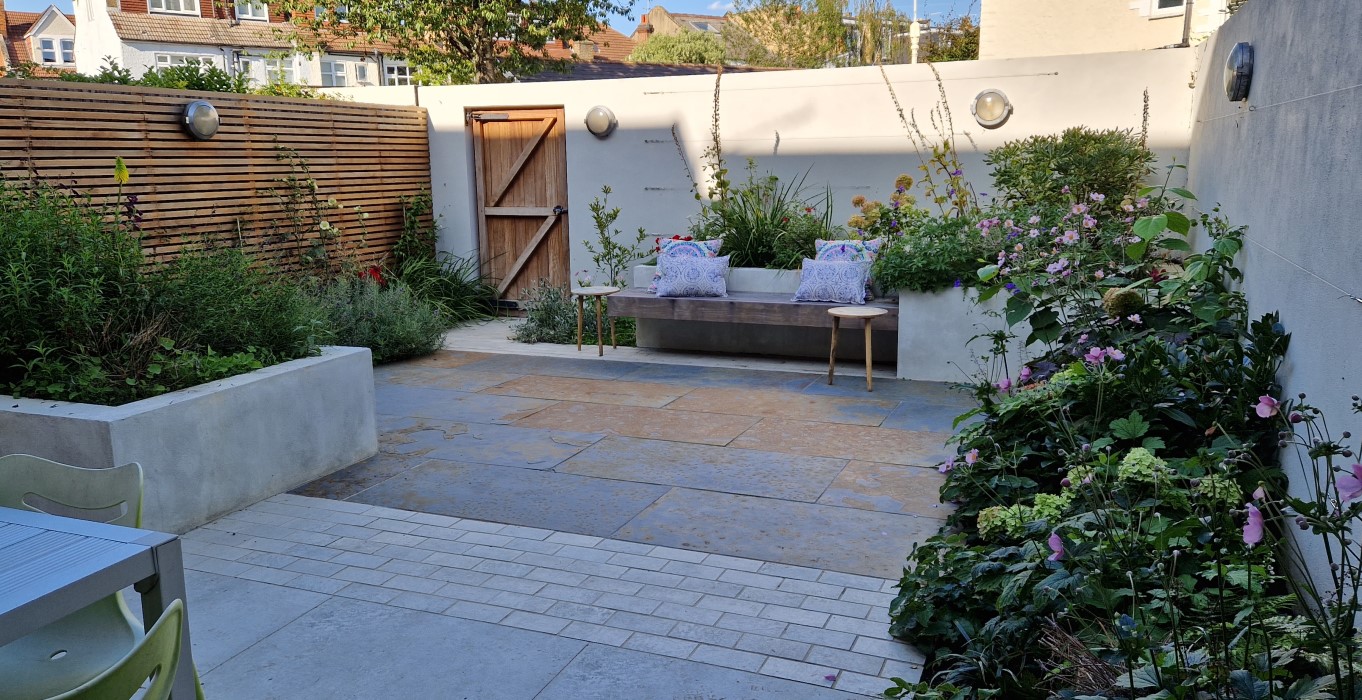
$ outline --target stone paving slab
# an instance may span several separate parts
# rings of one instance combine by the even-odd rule
[[[668,493],[614,534],[617,538],[678,548],[727,552],[743,557],[887,578],[901,574],[902,558],[887,554],[904,550],[905,543],[917,542],[936,532],[941,524],[939,520],[848,508],[677,488]],[[774,588],[754,582],[732,581],[762,588]]]
[[[659,408],[671,402],[692,389],[677,385],[632,381],[534,375],[514,380],[483,390],[482,394],[523,397],[564,401],[579,401],[588,403]]]
[[[380,438],[381,449],[397,454],[422,455],[431,458],[534,469],[549,469],[606,436],[599,433],[583,433],[482,423],[464,423],[426,419],[408,419],[397,424]]]
[[[488,372],[504,372],[527,375],[570,377],[597,379],[617,379],[645,365],[634,362],[602,362],[597,358],[563,358],[522,355],[501,354],[464,365],[460,369],[469,371]]]
[[[879,462],[909,466],[935,466],[944,461],[948,453],[944,442],[950,435],[943,433],[906,431],[884,428],[771,418],[765,418],[730,443],[730,447]]]
[[[662,441],[612,436],[597,443],[557,466],[558,471],[602,478],[678,486],[737,494],[760,496],[812,503],[820,497],[846,465],[845,460],[801,456],[786,453],[735,449],[703,445],[679,444]]]
[[[949,507],[939,503],[938,491],[944,482],[944,475],[935,469],[922,467],[894,465],[860,461],[850,461],[819,499],[818,503],[891,513],[913,514],[944,519],[949,513]]]
[[[816,381],[814,377],[805,373],[776,371],[753,371],[748,369],[655,363],[640,365],[618,378],[627,381],[639,381],[680,384],[693,387],[719,387],[724,388],[739,387],[780,389],[795,392],[801,391]]]
[[[375,378],[379,381],[408,385],[469,392],[477,392],[487,388],[523,377],[523,374],[506,372],[484,372],[463,370],[456,372],[452,372],[445,368],[429,366],[410,366],[405,363],[375,368]]]
[[[755,417],[640,407],[564,401],[556,405],[546,408],[516,422],[517,426],[606,434],[680,442],[725,445],[760,420]]]
[[[484,519],[608,537],[669,490],[666,486],[587,478],[573,474],[519,469],[434,459],[429,460],[357,495],[352,501],[432,513]]]
[[[406,455],[381,451],[372,457],[297,488],[293,492],[300,495],[344,500],[366,489],[382,483],[416,466],[427,459],[424,455]]]
[[[835,423],[843,423],[866,426],[879,426],[900,403],[896,400],[824,396],[802,393],[793,395],[789,392],[746,388],[698,388],[672,402],[667,408],[675,409]]]
[[[635,692],[617,697],[746,697],[845,697],[827,689],[871,694],[889,686],[888,674],[920,674],[921,654],[887,635],[887,609],[894,580],[648,544],[283,493],[184,535],[186,567],[193,581],[209,573],[239,581],[241,610],[257,608],[279,628],[216,666],[204,677],[208,692],[225,697],[468,697],[472,698],[609,697],[616,687]],[[269,614],[270,586],[301,591],[293,613]],[[375,653],[397,648],[392,661],[372,663]],[[451,668],[468,686],[451,685]],[[302,613],[319,594],[327,599]],[[214,584],[217,597],[229,584]]]
[[[499,423],[509,423],[531,414],[553,403],[540,399],[492,395],[395,383],[386,383],[375,386],[375,400],[385,414],[460,422]]]
[[[953,403],[935,403],[920,399],[902,400],[898,407],[893,410],[880,425],[885,428],[890,428],[902,430],[950,433],[954,431],[953,423],[956,418],[970,409],[970,406]]]

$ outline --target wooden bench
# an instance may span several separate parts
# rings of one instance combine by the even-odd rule
[[[728,297],[659,297],[642,288],[630,288],[608,297],[608,313],[610,317],[629,317],[644,319],[773,325],[831,329],[833,323],[827,309],[848,304],[818,302],[792,301],[790,293],[742,292],[730,292]],[[871,302],[866,305],[884,309],[888,312],[874,320],[875,331],[898,331],[898,303]]]

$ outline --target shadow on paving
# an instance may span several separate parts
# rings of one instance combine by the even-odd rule
[[[831,387],[820,374],[445,351],[428,358],[380,368],[375,372],[381,451],[373,457],[294,490],[298,494],[569,532],[895,579],[912,544],[933,533],[949,510],[934,498],[942,479],[935,467],[944,457],[953,419],[971,405],[967,398],[943,384],[881,380],[870,394],[859,377],[839,377]]]

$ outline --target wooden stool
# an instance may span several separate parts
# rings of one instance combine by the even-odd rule
[[[865,339],[865,355],[867,391],[873,391],[872,372],[872,321],[875,317],[887,314],[887,309],[872,307],[835,307],[828,310],[833,320],[828,377],[828,384],[833,384],[835,369],[837,339],[841,318],[859,318],[863,320]]]
[[[603,356],[602,298],[621,291],[619,287],[606,286],[575,287],[570,292],[576,297],[578,306],[577,347],[578,351],[582,349],[585,297],[595,297],[595,307],[597,326],[598,348],[598,356]],[[610,317],[610,329],[612,341],[612,348],[617,348],[615,333],[615,318]]]

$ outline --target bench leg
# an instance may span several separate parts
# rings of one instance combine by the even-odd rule
[[[864,318],[865,353],[867,392],[873,391],[872,374],[872,318]]]
[[[833,320],[830,348],[830,353],[828,377],[828,385],[833,384],[834,378],[837,340],[840,323],[840,318],[834,315]]]
[[[577,349],[580,352],[582,348],[584,309],[584,297],[579,295],[577,301]]]

